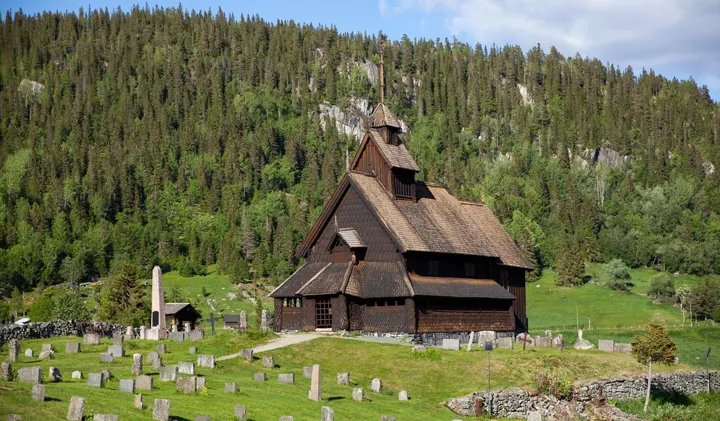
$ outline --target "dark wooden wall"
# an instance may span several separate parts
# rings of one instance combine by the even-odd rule
[[[523,331],[527,331],[528,327],[526,324],[527,311],[526,313],[526,287],[525,270],[517,268],[508,268],[508,291],[516,297],[516,298],[511,309],[516,317],[516,329]]]
[[[323,229],[312,249],[309,259],[315,262],[329,262],[332,258],[329,248],[330,243],[333,239],[335,234],[335,216],[337,216],[337,223],[339,228],[354,228],[358,233],[367,247],[367,252],[364,258],[368,261],[395,261],[401,258],[396,245],[380,223],[375,218],[355,190],[351,187],[342,199],[333,216],[330,217],[329,222]]]
[[[417,333],[465,332],[482,330],[509,331],[515,331],[515,318],[508,302],[483,299],[479,300],[454,300],[426,298],[416,301],[417,312]],[[457,303],[456,307],[452,305],[453,301]]]
[[[387,163],[379,150],[372,141],[368,141],[359,158],[355,166],[352,170],[368,174],[374,174],[383,185],[388,192],[392,192],[391,177],[391,169]]]
[[[428,269],[428,260],[436,260],[439,262],[440,270],[439,276],[465,278],[465,262],[475,263],[475,276],[472,278],[483,279],[494,279],[495,270],[493,260],[487,257],[455,255],[431,253],[410,252],[405,254],[407,261],[407,272],[414,273],[423,276],[429,276]]]
[[[368,301],[353,297],[348,297],[347,301],[349,320],[348,326],[350,330],[357,330],[368,332],[389,333],[396,332],[415,333],[415,305],[413,299],[405,299],[403,305],[383,306],[372,306],[368,305]]]

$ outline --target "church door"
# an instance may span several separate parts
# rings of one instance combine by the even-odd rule
[[[316,299],[316,329],[323,329],[332,328],[332,306],[331,301],[328,297],[328,299]]]

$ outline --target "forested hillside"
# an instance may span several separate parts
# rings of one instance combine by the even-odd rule
[[[107,275],[129,262],[148,275],[154,263],[192,275],[213,263],[239,280],[254,274],[278,283],[300,263],[293,253],[345,170],[346,148],[351,155],[359,143],[320,120],[319,106],[324,103],[345,108],[356,98],[378,102],[372,63],[379,63],[379,41],[375,35],[340,34],[333,28],[320,28],[287,22],[268,23],[256,17],[136,8],[129,12],[103,10],[76,14],[6,15],[0,26],[0,274],[3,295],[35,286]],[[462,199],[487,202],[528,255],[542,266],[619,258],[633,266],[648,265],[698,274],[720,272],[720,108],[695,81],[669,80],[650,71],[617,68],[598,59],[564,56],[554,49],[469,45],[455,41],[400,39],[384,43],[387,104],[410,128],[405,137],[427,180],[445,183]]]

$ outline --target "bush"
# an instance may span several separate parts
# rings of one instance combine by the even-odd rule
[[[624,291],[628,290],[628,282],[631,277],[627,266],[621,259],[614,259],[602,266],[602,277],[608,287],[614,290],[620,290]]]
[[[669,298],[676,295],[674,280],[669,274],[663,272],[652,276],[649,280],[649,285],[648,296],[655,298]]]
[[[546,395],[551,395],[559,399],[560,399],[570,396],[572,382],[566,374],[557,372],[557,371],[550,369],[544,369],[535,373],[535,383],[538,391]]]

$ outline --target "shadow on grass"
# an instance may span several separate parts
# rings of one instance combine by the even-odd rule
[[[329,397],[328,396],[327,401],[332,401],[341,400],[345,399],[345,397],[339,396],[335,396],[333,397]]]
[[[659,404],[671,404],[681,406],[688,406],[693,404],[692,400],[687,394],[675,392],[657,392],[653,391],[651,397],[653,401]]]

